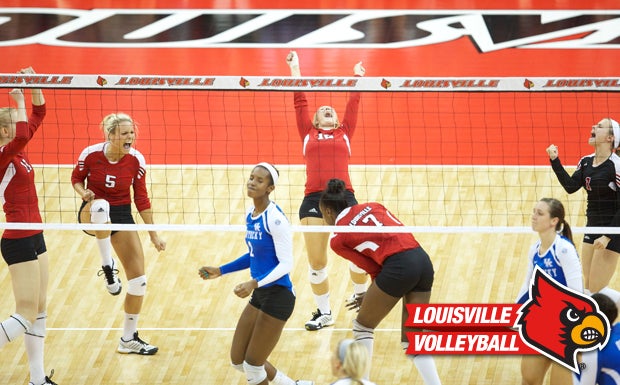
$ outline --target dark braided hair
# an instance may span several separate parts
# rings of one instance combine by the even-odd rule
[[[612,299],[606,295],[600,293],[596,293],[591,296],[592,299],[596,301],[600,309],[605,315],[608,319],[611,325],[616,319],[618,315],[618,308]]]
[[[332,209],[336,214],[336,215],[343,211],[348,206],[345,194],[346,188],[345,182],[340,179],[330,179],[327,184],[326,189],[322,193],[320,199],[320,206],[323,207]]]

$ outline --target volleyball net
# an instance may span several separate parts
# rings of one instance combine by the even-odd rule
[[[585,193],[566,194],[553,174],[545,149],[552,143],[558,145],[563,164],[571,171],[582,156],[594,151],[587,143],[592,125],[604,118],[617,116],[620,109],[620,85],[615,78],[582,79],[534,78],[309,78],[224,76],[220,77],[197,76],[193,77],[53,74],[31,75],[0,74],[0,105],[13,106],[8,93],[12,88],[26,88],[27,107],[30,112],[29,88],[43,88],[48,112],[44,122],[25,150],[34,168],[44,229],[79,229],[99,227],[75,223],[81,199],[71,187],[70,174],[83,148],[105,140],[99,124],[104,116],[116,112],[128,113],[138,124],[136,147],[147,160],[147,183],[156,225],[138,224],[131,229],[243,231],[244,213],[251,203],[246,195],[246,182],[253,165],[263,161],[273,163],[282,174],[272,196],[295,226],[299,223],[298,208],[304,194],[305,172],[302,143],[296,127],[293,92],[305,91],[311,112],[323,105],[333,106],[342,119],[350,92],[361,92],[357,128],[351,140],[350,174],[358,201],[377,201],[387,206],[407,227],[400,231],[441,232],[531,231],[528,220],[534,203],[542,197],[556,197],[565,203],[573,228],[585,225]],[[327,229],[306,228],[302,231],[323,231]],[[14,226],[2,221],[1,228]]]

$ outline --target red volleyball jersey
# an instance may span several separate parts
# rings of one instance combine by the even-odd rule
[[[131,187],[133,187],[133,198],[138,211],[142,211],[151,207],[145,182],[146,166],[144,156],[134,148],[116,163],[110,162],[105,155],[105,148],[109,143],[105,142],[90,146],[84,149],[79,156],[77,164],[74,169],[71,177],[72,185],[79,182],[86,183],[85,187],[93,191],[96,197],[107,200],[111,206],[117,206],[131,204]]]
[[[27,122],[21,121],[16,123],[15,139],[0,148],[0,174],[2,178],[0,185],[0,193],[7,222],[34,223],[42,223],[41,217],[38,205],[38,200],[34,178],[34,170],[23,150],[40,125],[46,113],[46,105],[33,105],[32,112]],[[42,230],[16,230],[6,229],[3,234],[3,238],[25,238],[42,232]]]
[[[408,233],[342,233],[334,232],[330,240],[330,245],[334,252],[365,270],[374,279],[381,270],[383,263],[388,257],[397,253],[416,248],[420,246],[412,234]],[[401,222],[382,205],[375,202],[371,202],[351,206],[342,211],[336,220],[335,226],[404,226]]]
[[[303,143],[303,154],[306,165],[306,176],[305,195],[315,192],[320,192],[324,190],[329,180],[335,178],[343,180],[347,190],[354,192],[350,179],[348,169],[351,152],[350,141],[355,131],[360,97],[360,93],[351,93],[341,125],[338,129],[328,130],[318,129],[313,125],[308,108],[308,103],[304,92],[294,92],[294,101],[298,131]]]

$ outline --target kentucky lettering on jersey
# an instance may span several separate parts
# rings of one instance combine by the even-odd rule
[[[248,225],[248,229],[246,232],[246,239],[257,240],[262,240],[262,236],[263,232],[261,228],[261,224],[260,222],[256,222],[254,223],[254,227],[251,231]]]
[[[540,250],[541,244],[540,240],[530,247],[528,255],[529,262],[528,269],[525,280],[517,297],[517,303],[525,303],[529,298],[529,291],[530,283],[535,266],[539,267],[560,284],[579,292],[583,292],[583,285],[581,273],[581,264],[575,246],[566,238],[557,234],[553,244],[546,250]]]
[[[269,206],[256,217],[252,216],[255,207],[249,209],[246,216],[246,242],[249,251],[251,276],[259,282],[267,277],[281,264],[292,266],[292,243],[290,225],[282,210],[274,202],[270,202]],[[274,285],[280,285],[292,289],[292,283],[289,276],[289,271],[283,271],[283,274],[276,273],[267,279],[268,282],[261,287],[266,287]]]

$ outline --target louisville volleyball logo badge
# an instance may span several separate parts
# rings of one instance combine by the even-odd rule
[[[519,330],[522,340],[530,347],[574,372],[578,373],[577,352],[602,349],[609,338],[610,323],[605,316],[599,309],[597,303],[587,296],[559,284],[537,266],[530,285],[530,298],[518,311],[519,315],[515,323]]]

